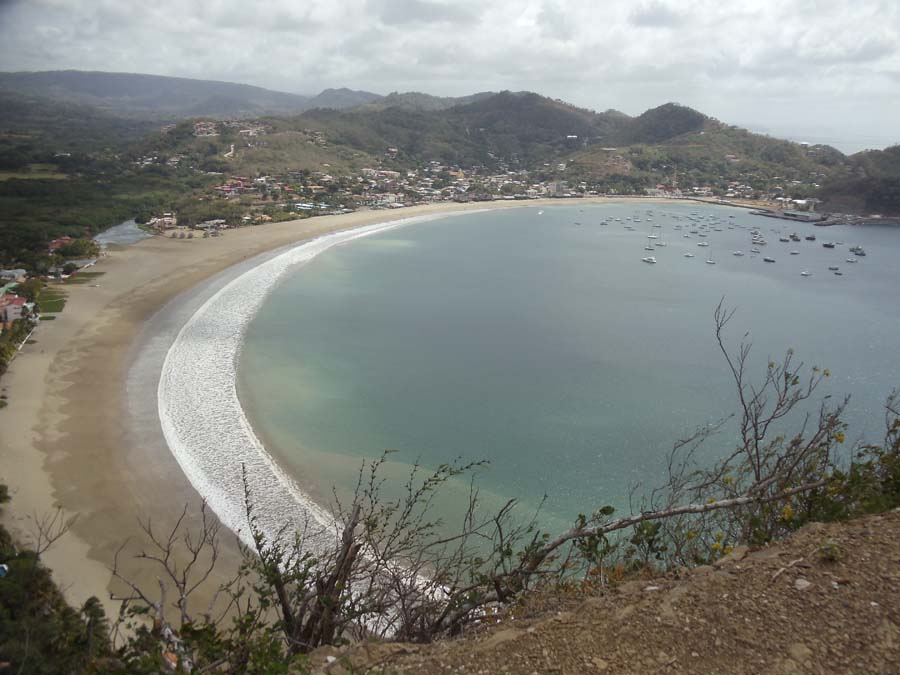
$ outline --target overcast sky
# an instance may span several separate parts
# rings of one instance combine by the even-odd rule
[[[616,108],[631,114],[674,100],[726,121],[797,140],[830,142],[847,151],[900,143],[900,0],[471,0],[89,0],[0,0],[0,70],[80,69],[146,73],[241,82],[297,93],[316,93],[323,88],[344,86],[381,93],[416,90],[439,95],[459,95],[488,90],[530,90],[598,110]]]

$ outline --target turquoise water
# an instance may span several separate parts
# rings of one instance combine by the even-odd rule
[[[834,374],[820,394],[851,394],[851,437],[880,438],[884,397],[900,382],[896,354],[900,353],[900,231],[883,227],[821,228],[752,216],[739,210],[690,204],[568,204],[539,210],[531,207],[450,217],[393,230],[329,250],[282,281],[249,326],[238,370],[238,393],[255,430],[270,451],[316,499],[327,502],[333,485],[343,494],[354,485],[360,461],[396,449],[388,475],[396,484],[413,461],[431,468],[455,457],[491,461],[478,480],[489,503],[517,496],[527,511],[549,496],[541,520],[554,528],[605,503],[626,506],[631,486],[640,485],[637,493],[660,482],[672,441],[735,410],[735,390],[714,339],[712,312],[722,296],[738,312],[728,332],[733,348],[747,331],[754,345],[752,373],[762,374],[771,355],[779,359],[790,346],[804,362],[830,368]],[[656,266],[640,262],[651,231],[669,244],[654,251]],[[760,227],[768,242],[759,256],[751,257],[749,227]],[[817,242],[780,243],[779,232],[816,233]],[[731,447],[727,432],[707,444],[707,459]],[[869,254],[854,264],[844,263],[849,245],[862,244]],[[684,238],[697,224],[691,214],[715,224]],[[820,246],[826,239],[846,242],[832,250]],[[834,276],[827,266],[838,265],[845,275]],[[763,254],[776,257],[776,264],[763,263]],[[463,484],[447,504],[463,494]]]

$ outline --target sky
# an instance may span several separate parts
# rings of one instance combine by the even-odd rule
[[[721,120],[792,140],[830,143],[846,151],[900,144],[900,0],[429,0],[151,0],[0,0],[0,70],[96,70],[145,73],[245,83],[295,93],[314,94],[326,87],[349,87],[384,94],[394,91],[418,91],[451,97],[480,91],[529,90],[596,110],[617,109],[632,115],[673,100]]]

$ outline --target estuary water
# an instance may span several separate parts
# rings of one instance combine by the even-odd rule
[[[753,344],[751,376],[760,381],[770,359],[780,360],[790,347],[803,362],[829,368],[832,374],[815,397],[851,394],[849,439],[882,437],[884,398],[900,381],[900,230],[878,226],[821,228],[750,215],[742,210],[689,203],[570,203],[546,208],[527,207],[453,216],[383,232],[331,248],[284,275],[246,328],[237,368],[237,393],[255,432],[274,459],[315,501],[328,502],[333,492],[345,497],[356,483],[360,462],[392,449],[386,490],[397,491],[413,462],[430,469],[457,457],[491,462],[478,474],[483,497],[492,506],[515,496],[527,514],[547,498],[539,516],[544,527],[558,528],[604,504],[625,508],[633,487],[637,496],[663,480],[666,455],[675,440],[736,410],[735,386],[715,342],[713,312],[720,298],[738,311],[725,333],[733,350],[746,332]],[[699,458],[707,461],[734,446],[727,429],[709,440]],[[468,486],[460,480],[440,509],[451,509]],[[757,227],[768,242],[754,255],[749,231]],[[802,241],[779,242],[779,238],[795,231]],[[866,257],[850,254],[850,245],[863,245]],[[825,249],[823,241],[842,242]]]

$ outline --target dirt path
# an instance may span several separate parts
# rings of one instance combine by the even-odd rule
[[[537,618],[511,620],[460,639],[427,646],[389,645],[356,648],[347,653],[359,673],[371,668],[378,672],[455,673],[900,673],[900,509],[889,513],[842,524],[807,526],[787,542],[749,553],[742,549],[711,567],[700,567],[679,579],[672,576],[650,582],[633,582]],[[326,652],[315,656],[324,672],[341,672],[341,658],[326,666]]]

